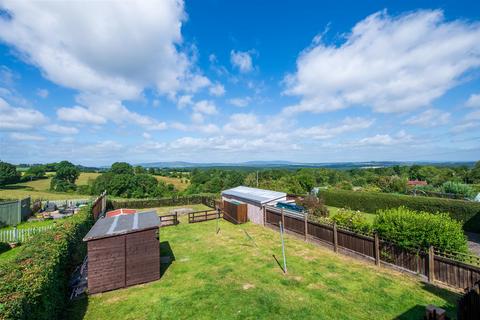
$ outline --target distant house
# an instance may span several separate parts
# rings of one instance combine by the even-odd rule
[[[420,186],[424,186],[428,185],[427,181],[415,180],[409,180],[407,183],[408,186],[413,186],[411,187]]]
[[[247,204],[247,213],[248,219],[254,223],[263,224],[264,218],[264,214],[263,207],[268,204],[273,205],[280,201],[287,201],[287,193],[255,188],[252,188],[243,186],[239,186],[234,188],[222,191],[222,201],[234,201]]]

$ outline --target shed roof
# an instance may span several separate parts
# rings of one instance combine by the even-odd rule
[[[232,196],[262,204],[263,204],[286,197],[287,195],[286,193],[269,190],[254,188],[247,187],[243,186],[239,186],[234,188],[222,191],[222,195]]]
[[[150,229],[160,226],[160,219],[155,211],[150,212],[144,212],[125,215],[119,215],[112,217],[107,217],[99,219],[94,225],[83,239],[83,241],[87,241],[114,236]]]

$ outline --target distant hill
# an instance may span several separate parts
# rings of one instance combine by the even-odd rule
[[[345,162],[323,163],[306,163],[275,160],[276,161],[251,161],[236,163],[198,163],[179,161],[144,163],[136,164],[148,168],[152,167],[157,168],[284,168],[288,169],[301,168],[323,168],[342,169],[365,168],[391,167],[397,165],[405,166],[406,165],[421,165],[444,166],[454,167],[457,166],[466,166],[470,167],[474,165],[474,162],[416,162],[412,161],[407,162],[385,161],[357,162]]]

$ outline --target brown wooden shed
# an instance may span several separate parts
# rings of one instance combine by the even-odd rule
[[[247,222],[247,204],[243,203],[233,200],[224,200],[223,205],[223,218],[235,224],[242,224]]]
[[[160,259],[159,230],[160,220],[155,211],[100,218],[82,240],[87,242],[88,258],[88,290],[90,294],[108,291],[133,285],[156,280],[160,278]]]

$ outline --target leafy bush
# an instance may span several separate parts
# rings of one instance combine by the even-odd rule
[[[315,216],[328,216],[328,209],[324,204],[324,200],[315,196],[309,195],[303,198],[299,198],[296,200],[296,204],[303,207],[307,210],[308,214]]]
[[[476,195],[473,189],[468,185],[461,183],[449,181],[446,181],[442,186],[442,191],[446,193],[456,194],[461,195],[467,198],[472,198]]]
[[[395,209],[380,210],[374,221],[374,228],[380,237],[396,243],[401,246],[406,247],[428,249],[430,245],[441,250],[448,250],[467,253],[467,243],[463,232],[461,223],[450,218],[448,214],[444,213],[439,213],[435,214],[410,210],[404,207],[400,207]]]
[[[2,253],[6,251],[10,250],[10,245],[8,243],[0,242],[0,253]]]
[[[153,199],[123,200],[118,200],[108,201],[107,205],[109,209],[130,208],[134,208],[138,209],[145,208],[151,208],[165,206],[174,206],[179,205],[198,204],[202,203],[214,207],[214,202],[217,197],[217,194],[199,194],[197,195],[192,195],[162,198]]]
[[[59,224],[54,228],[38,234],[19,248],[19,252],[13,261],[2,262],[0,266],[0,319],[57,319],[61,317],[68,298],[68,282],[70,273],[74,265],[79,264],[85,255],[86,247],[82,239],[91,227],[93,223],[90,207],[82,209],[79,213]]]
[[[364,233],[369,233],[372,231],[372,227],[370,223],[366,220],[365,215],[358,211],[347,209],[342,208],[333,216],[330,217],[331,221],[336,223],[337,225],[345,227],[354,231],[358,231]]]
[[[325,201],[326,205],[340,208],[345,207],[366,212],[374,213],[378,210],[393,208],[404,206],[409,209],[417,211],[422,211],[431,213],[444,212],[448,213],[450,217],[463,223],[463,228],[468,231],[476,232],[480,232],[480,203],[458,200],[441,198],[425,197],[416,197],[405,195],[388,194],[382,193],[354,192],[338,190],[321,190],[320,195]]]

